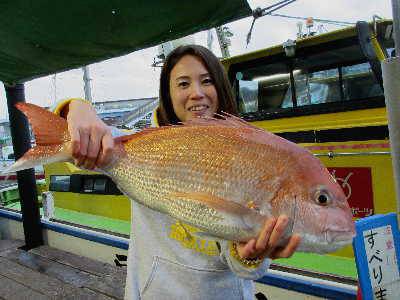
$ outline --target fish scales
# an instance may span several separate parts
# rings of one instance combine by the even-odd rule
[[[159,199],[165,199],[173,192],[195,192],[208,194],[239,203],[254,202],[259,203],[268,198],[265,193],[275,194],[274,188],[280,188],[271,184],[268,191],[264,185],[257,184],[265,180],[257,174],[264,175],[273,172],[270,176],[284,176],[277,173],[278,169],[271,168],[275,163],[284,160],[288,163],[292,159],[285,157],[286,151],[281,151],[280,157],[276,157],[276,147],[261,143],[251,143],[243,138],[238,128],[193,128],[177,127],[170,130],[160,131],[146,139],[133,140],[125,145],[128,155],[127,163],[122,161],[121,166],[124,170],[130,161],[133,171],[136,165],[142,165],[148,172],[143,172],[137,177],[149,184],[144,186],[139,184],[128,187],[120,186],[130,195],[142,200],[145,205],[169,213],[194,225],[204,229],[204,223],[213,224],[209,217],[208,211],[204,212],[189,213],[181,208],[175,210],[165,204]],[[152,153],[163,152],[162,159],[152,160]],[[264,212],[270,215],[275,212],[266,212],[265,208],[272,207],[264,203]],[[228,229],[217,229],[225,234]],[[233,225],[230,230],[236,231]],[[150,189],[156,185],[157,189]],[[263,188],[261,193],[259,187]]]
[[[214,134],[207,128],[176,128],[171,132],[161,131],[159,135],[152,135],[147,139],[135,140],[126,144],[125,146],[132,169],[131,178],[136,172],[136,168],[141,165],[148,170],[147,174],[141,173],[140,180],[148,181],[157,180],[153,183],[158,185],[158,193],[153,196],[160,197],[172,188],[179,192],[185,191],[188,186],[198,192],[214,193],[223,198],[230,196],[230,200],[239,202],[243,200],[241,193],[237,194],[237,190],[254,191],[254,176],[261,165],[254,159],[254,155],[260,154],[261,149],[255,150],[239,141],[232,139],[232,135],[238,135],[233,131],[230,136],[226,134],[226,128],[218,128],[222,133]],[[163,160],[151,159],[154,153],[160,152],[164,153]],[[249,195],[245,198],[258,198],[259,192]],[[124,172],[129,163],[121,162],[121,168]],[[193,130],[199,131],[197,135],[193,137]],[[155,178],[165,178],[161,182]],[[258,149],[261,145],[255,145]]]
[[[207,128],[198,129],[181,127],[173,128],[172,132],[160,131],[160,135],[153,135],[148,139],[130,141],[124,145],[127,153],[126,161],[122,160],[119,165],[114,167],[114,175],[117,182],[130,182],[129,186],[120,185],[120,188],[135,199],[141,199],[142,204],[171,214],[195,226],[202,228],[213,226],[212,231],[216,230],[222,235],[245,236],[245,232],[239,227],[234,224],[216,224],[212,218],[208,208],[204,206],[196,207],[191,210],[180,201],[178,208],[171,207],[170,201],[167,208],[161,200],[168,198],[173,192],[191,192],[208,194],[245,205],[251,201],[260,202],[264,196],[256,185],[261,180],[254,174],[262,174],[266,165],[259,163],[259,159],[264,160],[268,158],[264,153],[263,145],[258,143],[248,145],[234,128],[212,128],[214,132]],[[132,177],[138,178],[136,183],[130,179]],[[117,173],[124,174],[125,178],[119,177]],[[131,167],[131,172],[127,173],[127,166]],[[198,134],[194,136],[192,130],[196,130]],[[165,154],[159,156],[160,151]],[[203,210],[201,214],[199,210]]]

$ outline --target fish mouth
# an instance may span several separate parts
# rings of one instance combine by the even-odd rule
[[[321,235],[303,234],[302,239],[297,251],[302,252],[311,252],[321,254],[325,254],[334,252],[346,246],[351,244],[353,236],[350,231],[349,233],[341,232],[336,234],[332,234],[332,232],[326,232]]]
[[[355,236],[355,232],[353,231],[326,231],[325,234],[325,239],[328,243],[341,244],[350,244]]]

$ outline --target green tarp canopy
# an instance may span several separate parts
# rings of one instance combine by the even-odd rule
[[[125,54],[199,31],[217,26],[250,15],[251,11],[245,0],[218,1],[214,0],[191,1],[175,0],[67,0],[2,0],[0,4],[0,80],[7,83],[23,82],[38,77],[78,67]]]

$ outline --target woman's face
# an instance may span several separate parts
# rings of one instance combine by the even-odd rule
[[[178,61],[171,71],[169,84],[170,90],[170,95],[174,111],[180,121],[187,121],[202,116],[212,117],[217,112],[218,106],[218,98],[214,83],[208,71],[199,58],[192,55],[185,55]]]

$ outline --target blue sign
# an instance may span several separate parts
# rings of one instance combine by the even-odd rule
[[[359,281],[362,293],[363,300],[377,299],[380,300],[396,300],[400,299],[400,270],[398,261],[400,246],[400,236],[398,228],[397,217],[395,213],[391,213],[384,215],[376,215],[369,217],[360,219],[356,221],[356,236],[353,241],[353,245]]]

